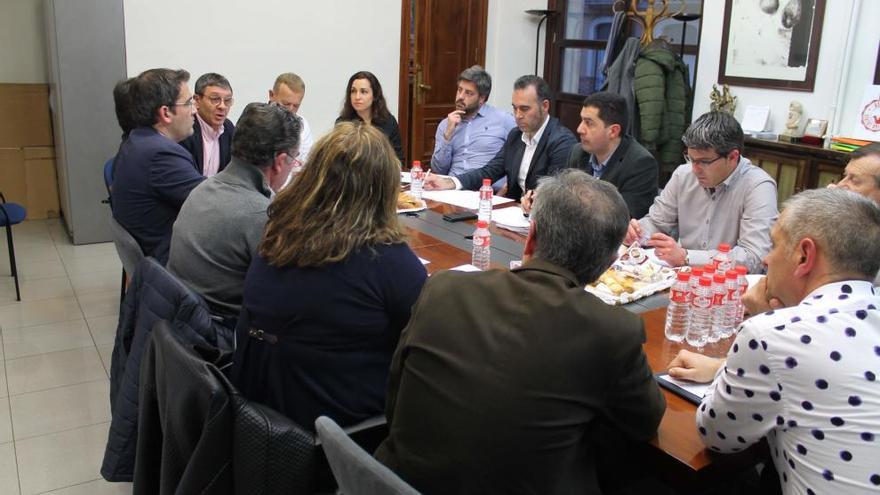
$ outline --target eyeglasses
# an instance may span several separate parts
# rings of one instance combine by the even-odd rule
[[[189,107],[193,106],[194,102],[193,98],[191,97],[184,102],[176,102],[168,106],[189,106]]]
[[[199,96],[208,100],[211,105],[216,107],[223,103],[228,107],[232,106],[234,102],[234,97],[228,97],[224,98],[218,95],[214,95],[207,97],[200,94]]]
[[[708,167],[713,163],[719,160],[726,158],[726,156],[722,155],[710,160],[702,159],[704,160],[695,160],[690,157],[687,153],[684,153],[683,156],[686,163],[690,165],[696,165],[702,167]]]

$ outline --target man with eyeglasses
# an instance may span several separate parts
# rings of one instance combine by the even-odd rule
[[[700,266],[709,262],[720,243],[730,244],[733,263],[745,265],[751,273],[760,273],[763,269],[762,258],[771,250],[770,230],[778,215],[776,183],[768,174],[741,155],[743,147],[743,131],[733,116],[724,112],[710,112],[703,115],[691,124],[681,139],[686,147],[685,163],[676,169],[667,185],[651,206],[646,216],[639,220],[632,219],[624,242],[628,245],[635,242],[654,248],[657,257],[674,267],[687,265]]]
[[[193,126],[193,134],[179,143],[193,155],[197,170],[205,177],[211,177],[226,167],[230,159],[230,147],[235,126],[227,117],[229,111],[234,102],[233,93],[230,83],[224,76],[214,73],[206,73],[196,81],[194,99],[196,114]]]
[[[127,113],[135,127],[120,148],[114,160],[112,199],[112,210],[115,220],[135,238],[146,256],[151,256],[164,264],[167,260],[173,223],[181,206],[191,191],[205,179],[198,171],[190,153],[178,143],[193,133],[194,111],[192,94],[188,85],[190,75],[186,70],[150,69],[130,80]]]
[[[241,308],[243,284],[252,257],[262,237],[264,226],[268,218],[266,212],[273,194],[282,188],[297,158],[302,126],[301,119],[277,104],[250,103],[245,108],[237,124],[231,147],[232,159],[226,168],[197,187],[183,205],[173,228],[168,269],[205,298],[212,313],[222,318],[231,327]]]

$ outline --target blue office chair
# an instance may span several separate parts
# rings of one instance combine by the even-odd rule
[[[16,297],[17,302],[21,300],[19,283],[14,251],[14,245],[12,231],[12,226],[21,223],[26,218],[26,209],[22,206],[16,203],[7,202],[4,195],[0,192],[0,221],[0,225],[5,226],[6,230],[11,269],[11,273],[15,281]]]
[[[120,244],[117,240],[117,230],[125,231],[126,237],[131,237],[124,228],[117,224],[112,217],[112,198],[113,166],[115,157],[112,157],[105,162],[103,169],[103,176],[108,197],[101,202],[111,206],[111,226],[114,236],[114,242],[123,262],[123,268],[121,277],[120,300],[120,306],[124,299],[126,287],[127,273],[134,273],[131,270],[127,271],[126,259],[123,258],[120,248]],[[141,252],[135,263],[139,261],[143,257],[143,253]]]

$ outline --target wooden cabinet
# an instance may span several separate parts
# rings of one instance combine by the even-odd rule
[[[764,169],[777,183],[779,204],[781,205],[784,200],[802,190],[823,187],[840,179],[850,156],[846,153],[830,150],[814,146],[756,139],[747,137],[745,141],[744,155],[756,165]]]

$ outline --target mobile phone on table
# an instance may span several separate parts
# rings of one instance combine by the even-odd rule
[[[478,218],[477,213],[469,211],[463,211],[459,212],[449,213],[443,215],[443,220],[450,222],[456,222],[470,220]]]

